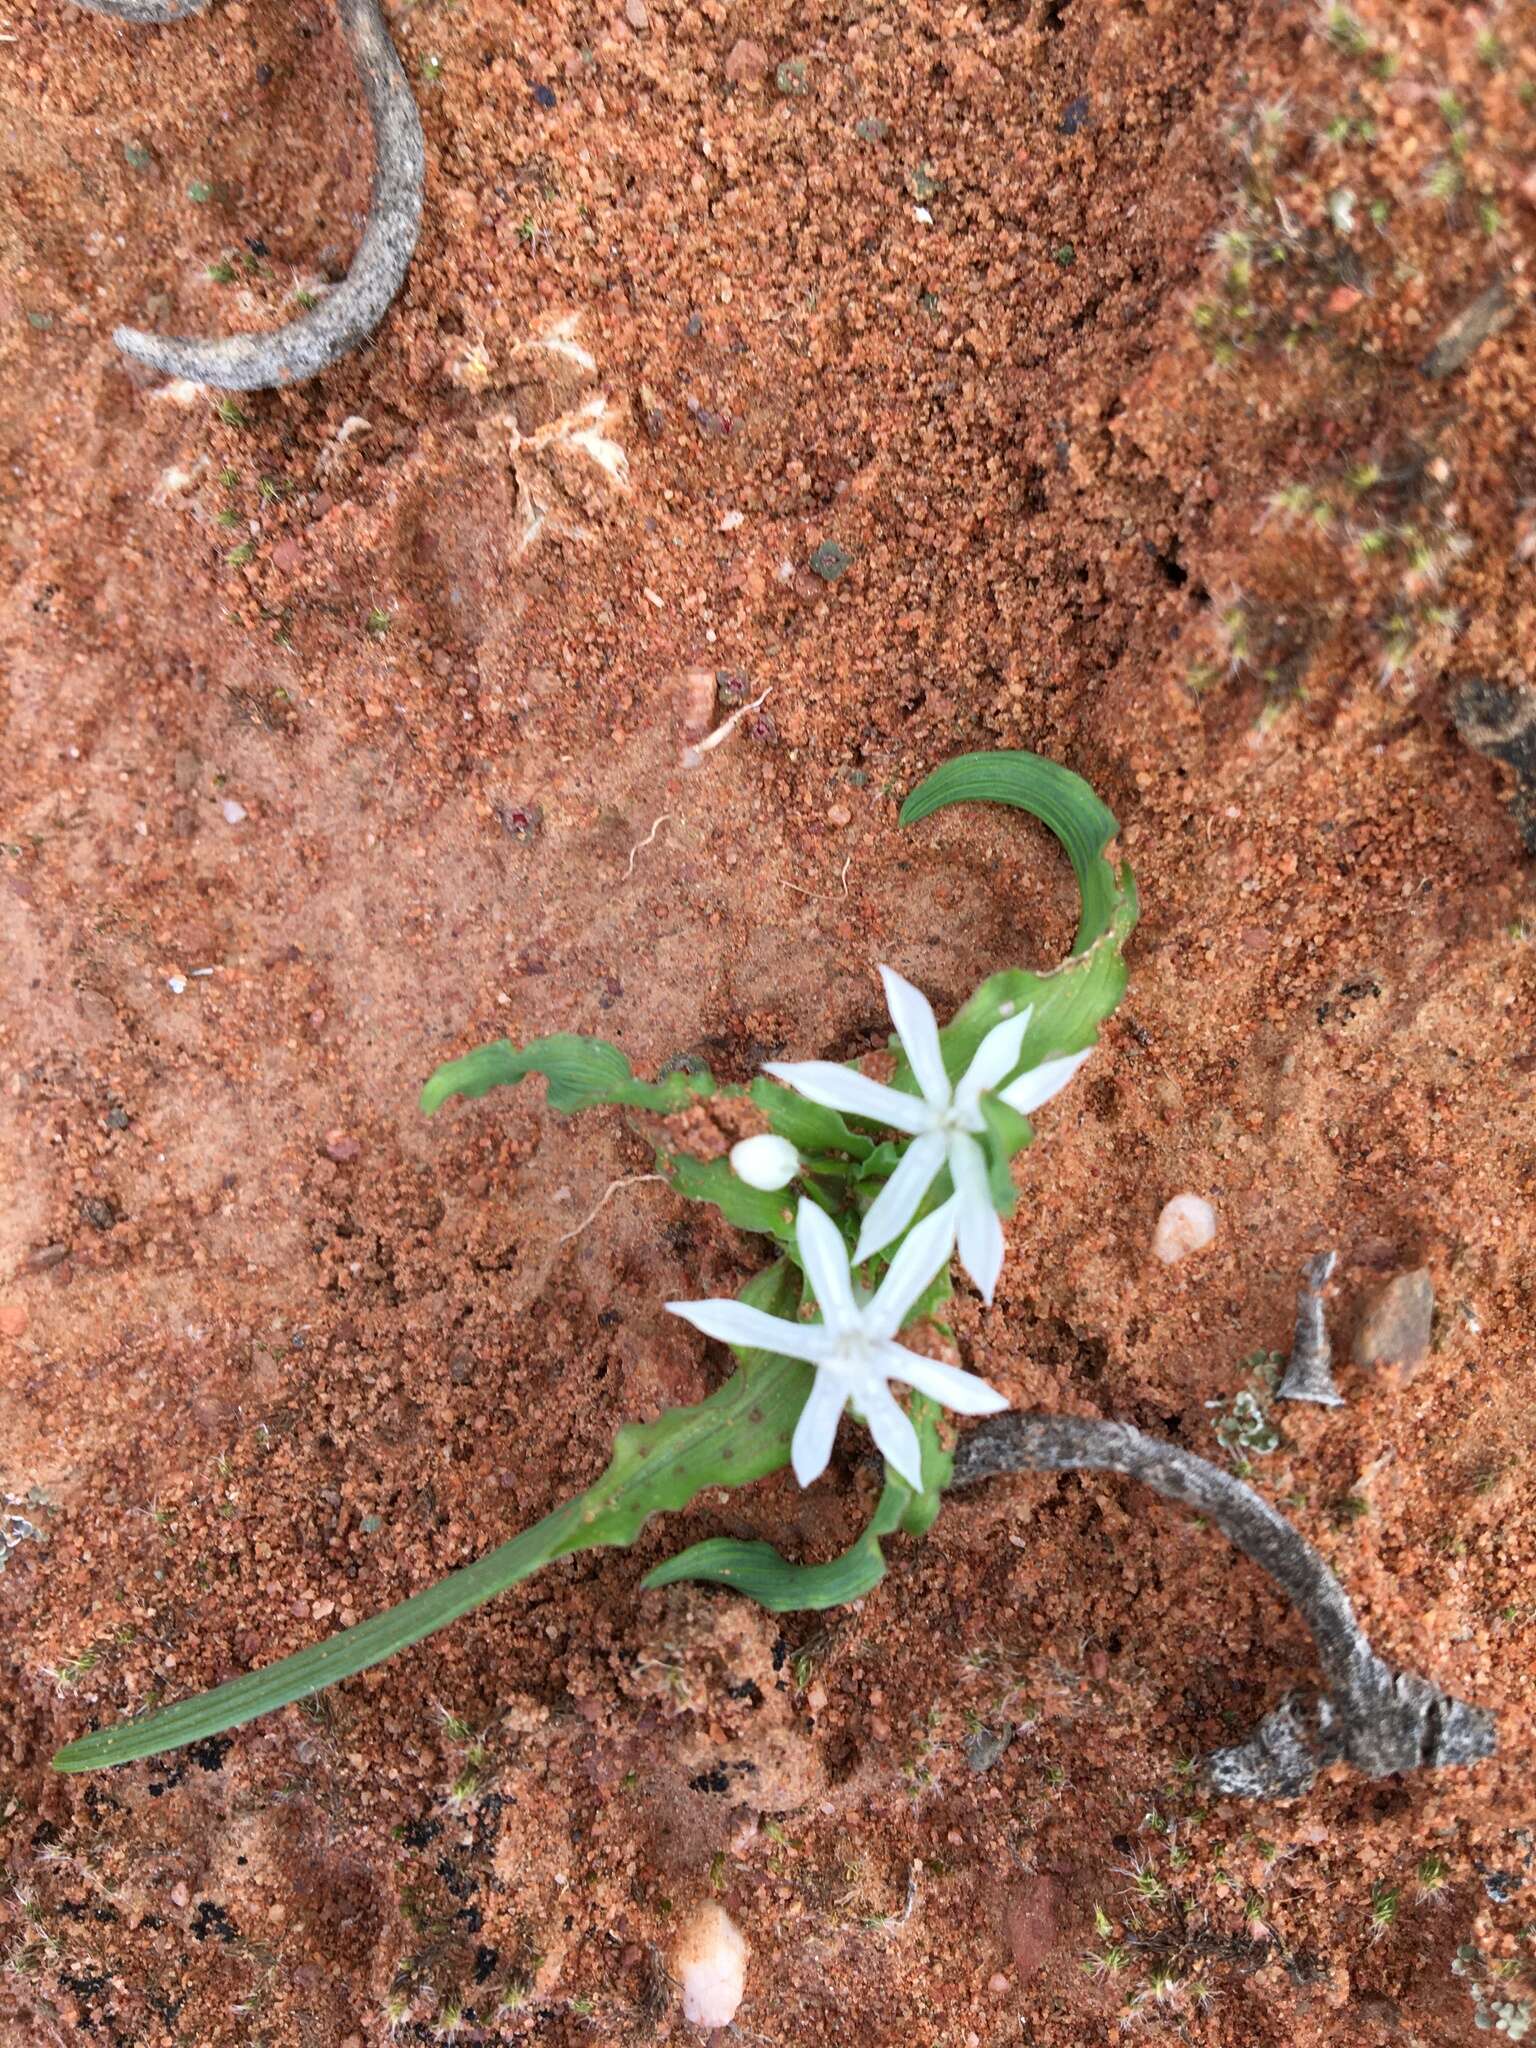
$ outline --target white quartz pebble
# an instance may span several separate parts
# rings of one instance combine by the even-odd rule
[[[700,1906],[683,1924],[674,1954],[674,1969],[681,1984],[684,2018],[703,2028],[725,2027],[732,2021],[743,1996],[748,1952],[744,1936],[718,1902],[709,1902]]]
[[[1202,1249],[1212,1241],[1216,1233],[1216,1214],[1210,1203],[1198,1195],[1183,1192],[1166,1202],[1159,1216],[1152,1243],[1153,1254],[1163,1262],[1171,1265],[1189,1253]]]

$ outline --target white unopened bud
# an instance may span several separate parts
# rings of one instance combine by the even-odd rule
[[[740,1141],[732,1147],[729,1156],[732,1169],[748,1186],[765,1191],[783,1189],[800,1169],[800,1158],[795,1146],[778,1135],[762,1134]]]

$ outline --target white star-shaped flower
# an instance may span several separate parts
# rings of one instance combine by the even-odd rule
[[[888,1465],[914,1490],[921,1490],[921,1458],[916,1429],[889,1389],[890,1379],[912,1387],[959,1414],[991,1414],[1008,1408],[1007,1400],[978,1376],[914,1353],[893,1341],[908,1315],[948,1262],[954,1245],[955,1203],[950,1201],[916,1226],[898,1249],[874,1296],[862,1299],[854,1294],[846,1245],[836,1225],[816,1204],[802,1197],[796,1219],[797,1244],[809,1287],[822,1314],[821,1323],[792,1322],[730,1299],[667,1303],[667,1308],[707,1334],[732,1345],[768,1351],[811,1363],[817,1372],[792,1438],[792,1465],[801,1487],[808,1486],[826,1469],[841,1413],[848,1404],[867,1424]]]
[[[921,1095],[904,1093],[837,1064],[823,1061],[769,1063],[765,1071],[816,1103],[907,1133],[913,1139],[865,1216],[854,1258],[857,1264],[890,1244],[907,1227],[938,1174],[948,1165],[957,1199],[957,1235],[960,1263],[990,1306],[1004,1254],[1003,1234],[990,1190],[985,1154],[977,1140],[986,1127],[979,1106],[982,1093],[997,1089],[1017,1063],[1033,1007],[997,1023],[984,1037],[961,1081],[951,1084],[945,1068],[937,1023],[927,998],[894,970],[880,967],[891,1018]],[[1086,1051],[1041,1063],[999,1091],[999,1100],[1027,1116],[1062,1089],[1088,1056]]]

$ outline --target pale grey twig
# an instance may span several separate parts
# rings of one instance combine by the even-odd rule
[[[337,0],[338,21],[361,83],[373,129],[375,159],[369,215],[348,276],[309,311],[276,331],[217,340],[162,336],[123,326],[114,331],[114,342],[127,354],[168,376],[224,389],[245,390],[281,387],[318,374],[362,341],[383,318],[401,285],[415,249],[422,212],[425,171],[424,140],[417,107],[376,0]],[[178,15],[131,12],[158,0],[82,0],[126,19],[176,19]]]
[[[1128,1424],[1088,1419],[1009,1413],[982,1422],[961,1440],[955,1455],[952,1488],[1023,1470],[1103,1469],[1124,1473],[1202,1514],[1277,1583],[1297,1608],[1315,1641],[1327,1691],[1309,1698],[1291,1694],[1271,1710],[1247,1743],[1213,1753],[1202,1768],[1217,1792],[1252,1798],[1294,1797],[1308,1789],[1323,1766],[1341,1759],[1374,1778],[1417,1768],[1469,1763],[1495,1753],[1496,1727],[1489,1711],[1458,1700],[1416,1673],[1396,1671],[1373,1651],[1336,1576],[1296,1529],[1253,1490],[1219,1467],[1177,1447],[1148,1437]]]
[[[1344,1405],[1331,1374],[1332,1349],[1327,1330],[1324,1290],[1337,1262],[1337,1253],[1331,1250],[1312,1257],[1303,1270],[1303,1286],[1299,1296],[1295,1336],[1286,1371],[1276,1394],[1280,1399],[1309,1402],[1330,1407]]]
[[[76,4],[96,13],[137,25],[161,25],[176,22],[202,11],[209,4],[209,0],[76,0]]]

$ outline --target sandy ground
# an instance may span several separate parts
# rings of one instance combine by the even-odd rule
[[[208,332],[271,324],[350,258],[368,185],[367,129],[326,7],[251,0],[165,30],[128,30],[54,0],[17,0],[4,27],[0,843],[0,1484],[16,1522],[4,1572],[0,2034],[7,2043],[360,2043],[684,2038],[667,1958],[688,1907],[718,1896],[752,1948],[736,2039],[777,2044],[1457,2043],[1536,1996],[1531,1782],[1536,912],[1507,769],[1462,741],[1453,714],[1474,680],[1520,696],[1536,628],[1529,238],[1536,219],[1533,9],[1028,0],[992,8],[425,5],[392,11],[430,146],[426,228],[403,297],[369,349],[297,392],[179,404],[128,373],[108,339],[117,320]],[[88,1727],[270,1660],[484,1552],[595,1476],[617,1424],[707,1392],[724,1362],[659,1303],[738,1285],[759,1249],[649,1182],[597,1198],[651,1155],[622,1113],[554,1118],[537,1084],[421,1120],[415,1094],[437,1060],[493,1035],[597,1031],[649,1072],[684,1051],[741,1080],[767,1055],[848,1057],[884,1035],[875,962],[894,963],[949,1008],[997,965],[1052,963],[1073,931],[1072,878],[1043,831],[1003,812],[956,812],[902,834],[898,801],[940,759],[992,745],[1033,747],[1078,769],[1117,811],[1144,901],[1126,1002],[1075,1088],[1041,1116],[997,1308],[960,1305],[961,1351],[1020,1404],[1119,1416],[1218,1458],[1222,1417],[1289,1336],[1300,1262],[1331,1245],[1344,1409],[1286,1411],[1252,1475],[1337,1566],[1382,1651],[1499,1712],[1502,1756],[1472,1771],[1371,1785],[1338,1773],[1279,1809],[1205,1801],[1188,1764],[1312,1675],[1307,1639],[1272,1590],[1207,1531],[1111,1478],[1019,1479],[955,1502],[857,1609],[777,1621],[721,1593],[638,1591],[645,1568],[697,1535],[757,1532],[808,1558],[848,1540],[872,1484],[855,1430],[809,1495],[781,1478],[561,1566],[370,1676],[197,1751],[91,1778],[50,1774],[52,1749]],[[1437,1293],[1433,1350],[1410,1381],[1348,1364],[1350,1332],[1384,1282],[1425,1266]],[[1215,1204],[1215,1243],[1169,1270],[1147,1252],[1158,1208],[1180,1190]],[[767,701],[692,770],[687,740],[763,690]],[[579,414],[623,459],[549,430]],[[1453,322],[1495,285],[1480,341]]]

